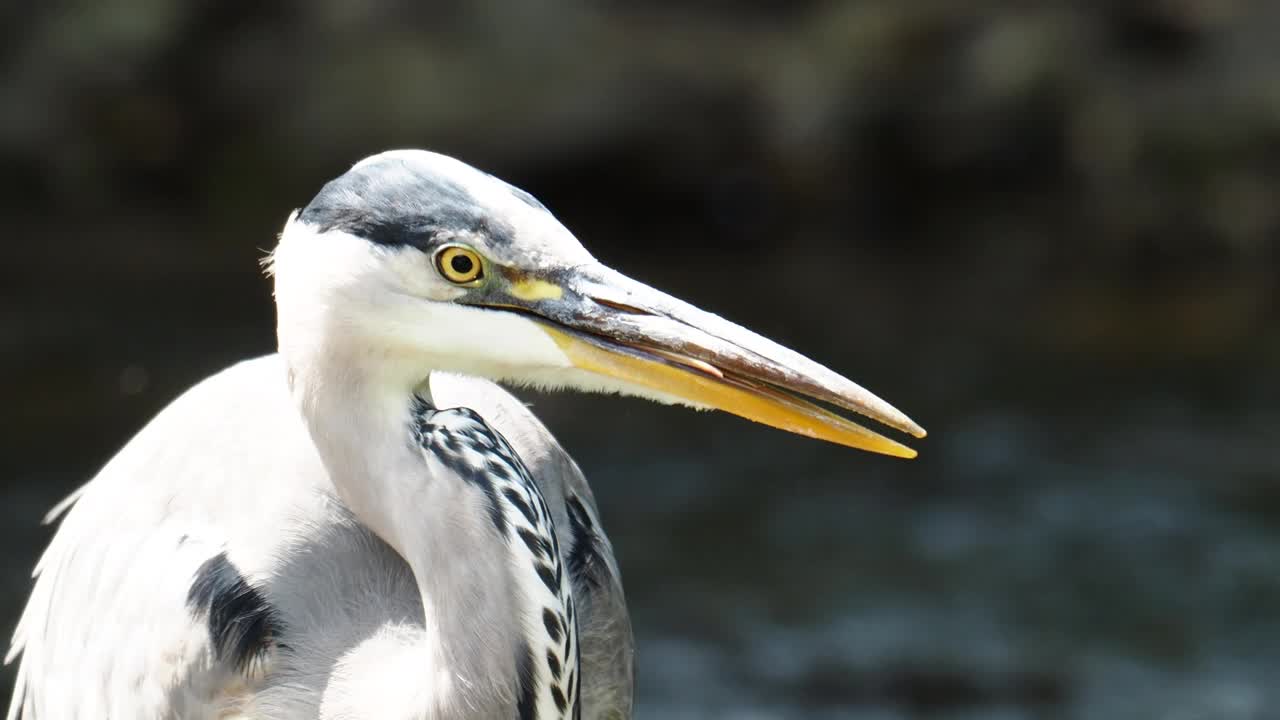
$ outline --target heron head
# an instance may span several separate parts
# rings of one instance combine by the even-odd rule
[[[391,377],[422,379],[428,370],[445,370],[523,385],[622,393],[664,402],[724,410],[781,429],[883,454],[913,458],[913,450],[855,423],[837,411],[850,411],[920,438],[925,431],[900,412],[855,383],[789,349],[603,266],[532,196],[453,158],[417,150],[386,152],[364,160],[330,183],[287,223],[273,257],[281,351],[290,362],[322,353],[383,370]]]

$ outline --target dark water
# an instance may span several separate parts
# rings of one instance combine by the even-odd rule
[[[51,534],[37,518],[97,469],[168,400],[207,374],[273,347],[271,296],[256,266],[288,212],[360,157],[391,146],[447,151],[534,192],[605,262],[771,336],[866,384],[931,430],[918,460],[905,463],[818,444],[728,418],[607,397],[529,396],[536,409],[588,473],[622,565],[638,638],[640,718],[863,718],[869,720],[1267,720],[1280,717],[1280,120],[1275,94],[1280,2],[967,3],[882,0],[764,2],[489,3],[485,2],[79,2],[0,5],[0,398],[0,631],[15,622],[35,559]]]
[[[641,638],[643,717],[1268,718],[1280,711],[1280,525],[1279,424],[1272,408],[1244,408],[1206,417],[1174,395],[1127,407],[1099,396],[1095,413],[1061,416],[1014,407],[957,407],[935,426],[924,457],[909,469],[709,420],[690,430],[707,444],[660,457],[627,446],[610,453],[617,482],[600,493],[625,565]],[[609,468],[608,457],[582,456],[587,468]]]
[[[1280,666],[1280,576],[1275,569],[1280,537],[1252,483],[1257,476],[1275,477],[1279,467],[1265,437],[1213,438],[1224,455],[1250,457],[1228,472],[1175,449],[1204,441],[1199,427],[1154,413],[1128,415],[1091,433],[1123,433],[1136,450],[1121,461],[1113,451],[1078,447],[1078,427],[1011,413],[988,413],[968,419],[967,428],[938,443],[931,466],[951,468],[947,486],[929,491],[889,486],[889,472],[855,458],[806,458],[804,448],[758,440],[735,462],[708,467],[694,458],[645,464],[622,475],[629,517],[614,525],[636,598],[649,717],[866,717],[1155,717],[1270,718],[1280,700],[1277,670]],[[671,534],[660,544],[627,541],[636,524],[641,534],[658,525]],[[723,540],[707,540],[708,528],[726,534]],[[744,496],[740,481],[763,493]]]
[[[1033,291],[1017,306],[951,278],[945,267],[862,266],[860,289],[841,286],[813,270],[810,285],[762,295],[699,282],[706,269],[695,259],[685,271],[666,274],[665,287],[727,312],[853,375],[907,410],[932,431],[913,463],[875,457],[786,435],[733,418],[613,398],[527,395],[591,478],[624,572],[639,641],[639,717],[648,718],[1169,718],[1276,718],[1280,702],[1280,423],[1275,336],[1263,326],[1206,350],[1191,325],[1168,340],[1177,351],[1139,352],[1031,329],[1063,315]],[[49,533],[35,524],[44,510],[94,469],[160,404],[185,384],[232,359],[270,348],[270,320],[260,288],[249,285],[183,294],[169,310],[118,299],[123,325],[75,305],[49,305],[50,316],[80,319],[67,330],[45,329],[43,360],[16,368],[7,434],[0,617],[10,627],[27,587],[24,577]],[[749,287],[768,287],[778,268],[742,265],[731,274]],[[885,285],[914,289],[898,303],[869,315]],[[641,262],[625,268],[641,276],[663,276],[662,269]],[[167,323],[179,315],[191,323],[176,329]]]

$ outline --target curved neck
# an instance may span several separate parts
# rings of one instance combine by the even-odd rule
[[[432,472],[414,435],[415,384],[423,394],[427,383],[405,372],[398,381],[376,380],[389,375],[365,371],[368,357],[346,357],[329,353],[325,362],[289,363],[290,388],[340,499],[360,521],[400,554],[414,574],[422,599],[425,642],[429,665],[423,669],[435,711],[427,717],[453,717],[458,708],[471,708],[483,717],[509,715],[505,710],[518,691],[519,681],[513,660],[524,635],[516,620],[522,615],[510,570],[508,545],[495,533],[473,488]]]

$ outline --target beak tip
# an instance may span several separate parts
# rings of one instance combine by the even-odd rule
[[[880,416],[872,415],[872,417],[881,421],[890,426],[915,438],[922,439],[927,436],[927,431],[921,426],[899,411],[891,408],[892,412],[884,413]]]
[[[874,433],[871,442],[867,443],[861,441],[840,443],[851,447],[899,459],[915,459],[918,455],[916,450],[899,442]]]

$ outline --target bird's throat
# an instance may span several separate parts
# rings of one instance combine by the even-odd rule
[[[517,706],[542,707],[534,717],[561,717],[555,695],[571,710],[576,699],[576,675],[571,688],[567,681],[576,672],[578,648],[572,602],[545,502],[514,451],[477,414],[461,409],[438,411],[422,393],[426,384],[404,382],[391,386],[348,372],[342,384],[313,385],[306,381],[313,375],[294,373],[292,390],[332,481],[336,496],[360,521],[395,550],[411,569],[422,599],[422,640],[430,673],[439,691],[454,694],[445,706],[479,709],[478,717],[516,717]],[[551,674],[548,656],[554,656],[559,678]],[[551,637],[551,624],[560,631]]]

